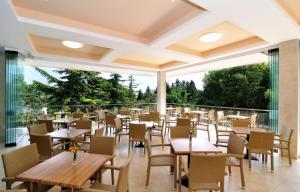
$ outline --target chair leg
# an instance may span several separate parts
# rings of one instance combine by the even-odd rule
[[[148,187],[150,174],[150,159],[148,159],[147,173],[146,183],[146,187]]]
[[[176,190],[177,186],[177,158],[175,155],[173,170],[174,168],[174,173],[173,171],[174,177],[174,187]]]
[[[292,163],[291,158],[290,146],[288,146],[288,152],[289,164],[291,167]]]
[[[129,137],[128,148],[128,152],[130,152],[131,144],[130,138]]]
[[[210,137],[209,124],[207,127],[208,140],[210,141]]]
[[[243,159],[240,159],[240,173],[241,177],[242,187],[244,190],[245,186],[244,174],[243,165]]]
[[[115,170],[111,169],[111,176],[112,184],[113,186],[115,182],[114,181],[114,171]],[[115,165],[114,164],[114,160],[112,158],[111,160],[111,166]]]
[[[120,142],[121,135],[117,136],[119,137],[119,144]]]
[[[182,168],[180,164],[180,161],[179,163],[178,176],[179,183],[178,186],[178,192],[181,192],[181,183],[182,183],[181,179],[182,175],[181,177]],[[175,175],[175,172],[174,173]]]
[[[251,170],[251,154],[250,150],[248,150],[248,154],[249,166],[249,170]]]
[[[274,157],[273,150],[272,148],[271,155],[271,171],[274,172]]]
[[[283,149],[280,149],[281,159],[283,159]]]
[[[224,192],[224,181],[222,181],[221,184],[221,190],[219,191]]]
[[[228,166],[229,176],[231,176],[232,175],[231,166]]]

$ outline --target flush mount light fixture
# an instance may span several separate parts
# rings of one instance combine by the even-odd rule
[[[67,47],[74,49],[77,49],[82,47],[84,45],[78,42],[72,41],[62,41],[62,44]]]
[[[223,37],[223,34],[214,32],[213,33],[209,33],[205,34],[200,37],[200,41],[207,43],[211,43],[219,40]]]

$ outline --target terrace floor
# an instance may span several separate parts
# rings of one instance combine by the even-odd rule
[[[235,192],[239,191],[250,192],[280,192],[284,191],[295,192],[300,191],[300,161],[293,161],[292,167],[289,166],[287,159],[281,159],[276,153],[275,158],[275,170],[272,174],[270,168],[270,162],[266,165],[259,161],[252,161],[252,172],[248,171],[248,160],[244,160],[244,165],[246,186],[245,190],[241,188],[239,168],[232,168],[232,176],[225,176],[225,191]],[[151,171],[149,187],[145,188],[147,160],[147,155],[145,156],[142,149],[138,148],[133,148],[133,159],[131,163],[129,181],[129,187],[131,192],[140,192],[144,191],[153,192],[160,192],[175,191],[173,187],[173,175],[170,175],[170,169],[167,167],[152,167]],[[128,155],[128,141],[126,137],[122,137],[121,142],[117,144],[117,148],[116,165],[122,162]],[[25,134],[19,138],[19,147],[28,143],[28,136]],[[163,148],[157,147],[152,153],[168,153],[170,148]],[[110,183],[110,172],[106,171],[104,178],[104,183]],[[14,149],[12,148],[6,148],[0,147],[1,153]],[[2,163],[0,163],[0,177],[2,178],[4,174],[3,171]],[[161,139],[153,137],[153,143],[159,143]],[[3,181],[0,185],[0,191],[5,188]],[[50,191],[60,191],[60,187],[54,187],[56,188]],[[206,132],[199,131],[198,134],[206,134]],[[184,186],[181,191],[188,191]],[[211,126],[211,133],[215,133],[214,130]],[[211,139],[215,136],[212,134]],[[115,174],[116,178],[119,174]]]

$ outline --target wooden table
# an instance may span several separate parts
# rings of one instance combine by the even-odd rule
[[[228,115],[224,116],[228,119],[235,120],[241,120],[250,119],[250,117],[248,116],[234,115]]]
[[[54,125],[55,124],[59,124],[62,125],[67,128],[69,128],[70,125],[74,123],[78,120],[80,119],[78,118],[59,118],[61,119],[57,119],[53,120]]]
[[[242,135],[249,135],[251,131],[266,131],[266,130],[258,128],[241,127],[231,127],[232,131],[237,134]]]
[[[146,128],[153,128],[154,126],[154,122],[152,121],[132,121],[129,123],[134,124],[145,124],[146,126]]]
[[[68,139],[73,139],[81,135],[89,132],[91,130],[87,129],[79,129],[73,128],[71,129],[62,129],[51,132],[46,134],[46,135],[50,135],[53,138],[65,140]]]
[[[207,138],[203,137],[200,137],[196,138],[192,138],[192,143],[190,143],[188,138],[183,138],[169,139],[171,145],[172,151],[175,155],[188,155],[193,152],[198,153],[222,153],[222,151],[209,142]]]
[[[192,153],[222,153],[222,151],[209,142],[207,138],[203,137],[198,137],[196,138],[192,138],[192,142],[191,144],[188,138],[184,138],[170,139],[169,140],[171,147],[171,153],[174,153],[176,156],[176,162],[178,162],[177,160],[177,156],[180,155],[188,155],[188,165],[191,152]],[[182,176],[184,177],[180,178],[182,181],[182,185],[187,186],[188,186],[188,180],[187,176]],[[179,167],[178,164],[177,167]],[[178,173],[173,173],[176,174]],[[178,174],[177,177],[178,179]]]
[[[69,152],[63,152],[43,162],[16,176],[16,180],[33,183],[36,187],[36,184],[55,185],[74,189],[78,189],[82,188],[87,181],[108,161],[113,157],[109,155],[94,154],[81,152],[78,152],[77,163],[76,165],[72,165],[73,153]]]

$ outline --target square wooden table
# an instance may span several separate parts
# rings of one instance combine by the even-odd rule
[[[63,152],[35,166],[16,176],[16,179],[20,181],[29,182],[34,184],[38,184],[51,185],[55,185],[74,189],[78,189],[82,188],[87,181],[108,161],[113,157],[109,155],[95,154],[80,152],[78,152],[77,161],[77,165],[72,165],[73,153],[69,152]]]
[[[177,156],[180,155],[188,155],[188,166],[189,164],[190,153],[222,153],[222,151],[209,142],[207,138],[203,137],[199,137],[195,138],[192,138],[191,144],[188,138],[183,138],[169,139],[169,140],[171,147],[171,153],[173,153],[176,155],[176,159],[177,167],[179,167],[177,162]],[[182,181],[182,185],[187,186],[188,186],[188,180],[187,176],[182,176],[184,177],[180,178]],[[171,171],[172,173],[172,169],[171,167]],[[173,173],[176,174],[178,173]],[[177,177],[178,179],[178,174]]]
[[[71,129],[60,129],[46,134],[46,135],[50,135],[50,137],[57,139],[61,139],[63,140],[70,139],[70,140],[75,138],[86,133],[90,132],[90,130],[88,129],[79,129],[73,128]]]
[[[78,120],[80,119],[78,118],[59,118],[61,119],[57,119],[53,120],[54,125],[55,124],[59,124],[65,126],[67,128],[69,128],[70,125],[74,123]]]
[[[172,152],[176,155],[188,155],[193,152],[198,153],[222,153],[222,151],[209,142],[207,138],[201,137],[197,137],[199,138],[192,138],[192,142],[190,143],[188,138],[183,138],[169,139],[172,150]]]
[[[228,119],[235,120],[243,120],[250,119],[250,117],[249,116],[235,115],[228,115],[224,116]]]
[[[241,127],[231,127],[232,131],[236,134],[243,135],[249,135],[251,131],[266,131],[263,129],[257,128]]]

